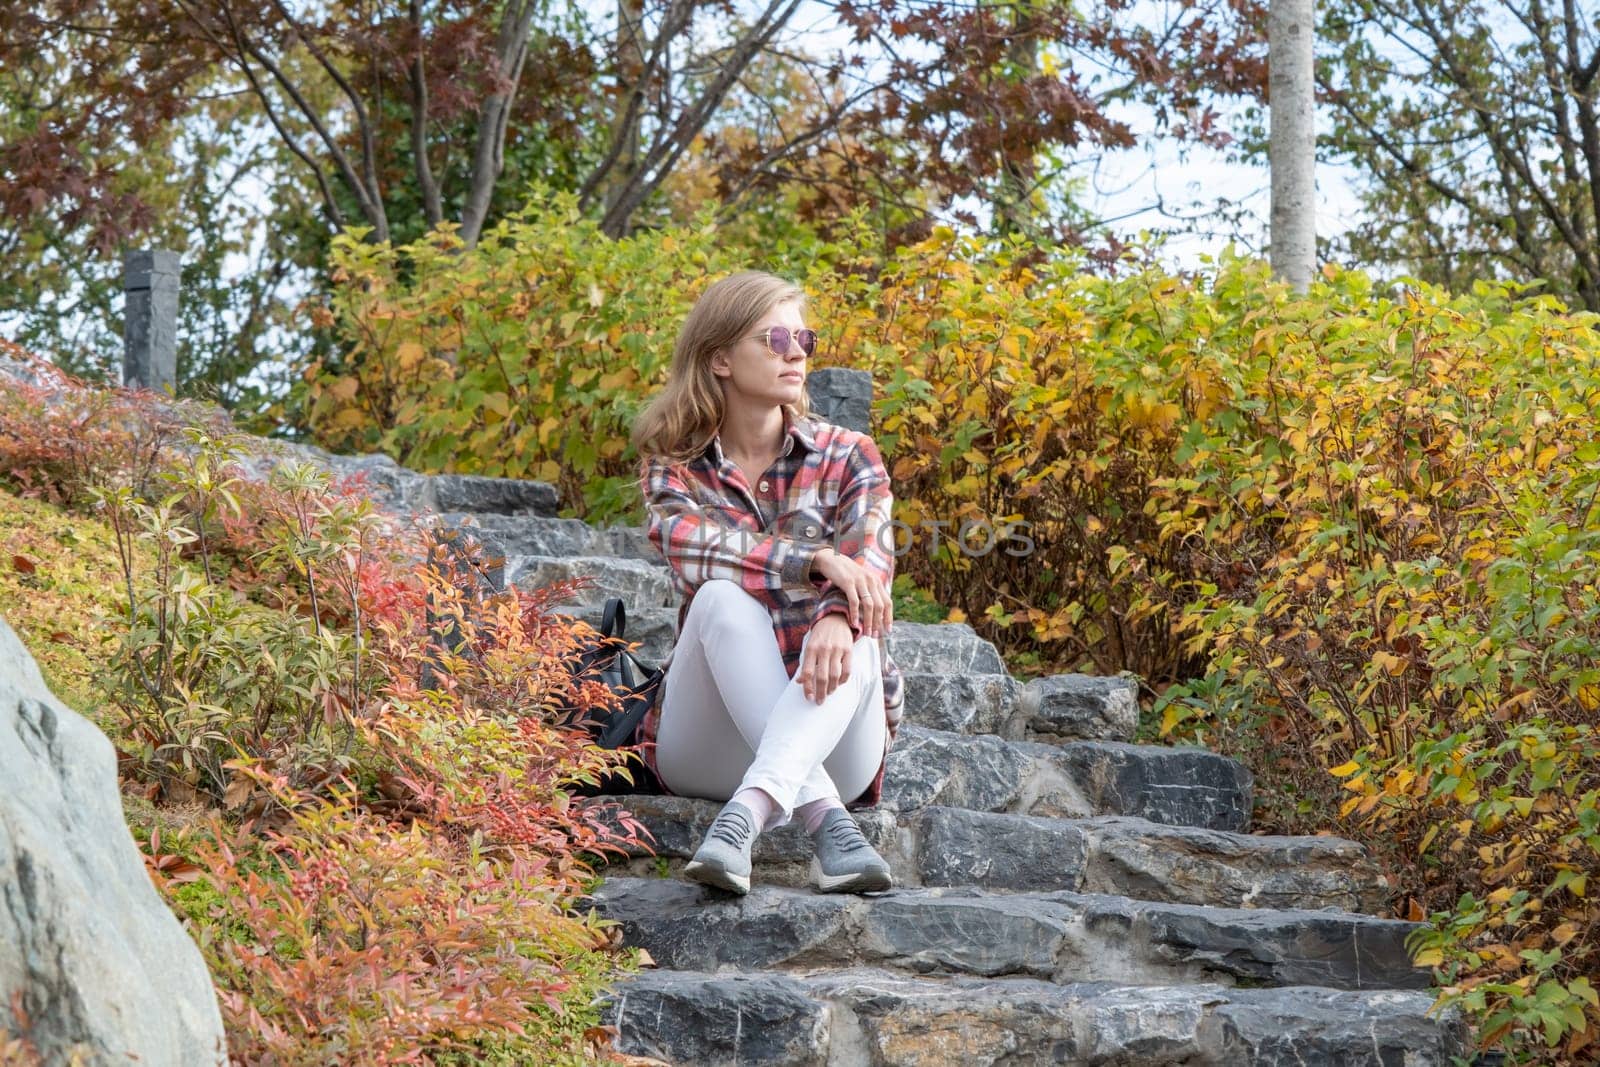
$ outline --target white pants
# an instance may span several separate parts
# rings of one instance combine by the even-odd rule
[[[881,665],[877,639],[864,636],[853,645],[848,675],[820,705],[807,697],[799,680],[787,676],[768,609],[731,580],[709,580],[696,591],[674,649],[667,674],[655,752],[657,769],[664,785],[674,793],[726,801],[742,788],[760,788],[779,805],[764,830],[787,824],[795,807],[828,797],[855,799],[870,785],[881,764],[887,740]]]

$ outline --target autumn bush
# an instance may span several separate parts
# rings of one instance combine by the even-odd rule
[[[640,405],[643,386],[664,376],[677,324],[705,283],[734,265],[710,224],[611,242],[564,197],[540,201],[485,234],[469,253],[449,228],[401,248],[362,243],[355,230],[333,242],[337,290],[322,317],[346,341],[340,354],[309,368],[305,409],[318,441],[338,451],[384,451],[417,468],[553,481],[582,514],[616,514],[632,506],[637,480],[625,456],[627,429]]]
[[[1592,1060],[1600,1015],[1594,981],[1600,954],[1587,880],[1600,864],[1600,544],[1593,510],[1600,485],[1599,352],[1593,318],[1488,283],[1457,297],[1417,285],[1380,291],[1363,274],[1334,272],[1305,299],[1294,299],[1256,263],[1227,259],[1197,279],[1137,270],[1119,278],[1085,276],[1022,247],[983,248],[941,234],[875,273],[843,271],[816,280],[818,317],[847,331],[836,341],[882,382],[879,441],[893,465],[901,522],[1029,523],[1033,552],[910,551],[900,565],[942,597],[988,619],[1001,643],[1055,644],[1059,662],[1138,671],[1159,693],[1155,722],[1162,737],[1207,743],[1248,760],[1258,775],[1258,826],[1301,833],[1335,823],[1383,856],[1406,891],[1400,913],[1429,923],[1412,941],[1418,963],[1435,966],[1445,999],[1471,1008],[1485,1044],[1531,1060]]]
[[[70,508],[103,550],[96,565],[113,571],[117,597],[104,606],[102,665],[75,688],[111,708],[98,716],[116,743],[131,805],[200,817],[152,817],[134,830],[153,878],[192,927],[216,982],[232,1053],[239,1062],[384,1064],[470,1058],[483,1049],[527,1063],[587,1062],[606,1056],[609,1037],[597,1027],[596,995],[629,964],[611,929],[584,906],[595,860],[637,844],[642,829],[572,802],[573,788],[615,769],[621,757],[552,722],[551,708],[615,706],[604,687],[574,683],[565,668],[586,633],[551,608],[574,591],[567,585],[483,599],[440,563],[427,532],[403,527],[303,463],[265,464],[218,420],[196,419],[150,395],[86,392],[73,382],[38,387],[0,379],[0,490],[33,498],[28,508]],[[70,548],[41,544],[35,531],[20,579],[50,575]]]

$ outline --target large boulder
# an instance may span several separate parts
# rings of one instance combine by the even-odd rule
[[[6,623],[0,619],[0,815],[0,1032],[28,1038],[49,1063],[69,1062],[75,1051],[87,1064],[226,1064],[223,1027],[214,990],[201,954],[152,884],[123,816],[111,743],[95,726],[63,705],[49,692],[32,657]]]

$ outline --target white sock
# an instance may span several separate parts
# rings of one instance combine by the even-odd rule
[[[758,832],[765,828],[778,808],[777,802],[763,790],[756,788],[742,788],[729,801],[737,802],[749,809],[754,815]]]
[[[815,834],[828,814],[835,809],[843,810],[844,806],[841,800],[836,797],[826,797],[795,808],[795,816],[803,821],[809,834]]]

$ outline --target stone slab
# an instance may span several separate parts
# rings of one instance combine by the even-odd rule
[[[1130,741],[1136,733],[1138,721],[1137,682],[1130,677],[1065,674],[1031,680],[1020,687],[1016,700],[1016,717],[1013,736],[1046,742],[1080,740]]]
[[[594,893],[601,914],[622,924],[626,943],[645,948],[661,967],[703,971],[872,966],[926,973],[1024,976],[1059,982],[1095,980],[1141,983],[1215,982],[1266,985],[1310,984],[1341,989],[1426,988],[1431,971],[1411,966],[1403,939],[1420,924],[1335,911],[1202,907],[1071,892],[995,894],[976,889],[898,889],[865,897],[756,884],[746,896],[731,895],[679,878],[611,878]]]
[[[1075,1067],[1446,1067],[1469,1050],[1467,1029],[1455,1010],[1430,1018],[1431,995],[1409,991],[1338,991],[1315,988],[1243,989],[1218,985],[1140,986],[1084,982],[1060,985],[1030,979],[928,978],[857,969],[800,975],[715,975],[693,972],[650,970],[622,983],[605,1007],[605,1020],[619,1026],[622,1051],[703,1067],[768,1067],[779,1064],[821,1067],[1019,1067],[1025,1064],[1069,1064]]]
[[[879,808],[854,813],[868,841],[890,862],[898,887],[942,886],[1030,892],[1060,890],[1120,895],[1153,901],[1248,908],[1336,909],[1367,913],[1383,913],[1393,889],[1359,843],[1332,837],[1275,837],[1168,826],[1133,817],[1104,816],[1070,820],[932,807],[899,814]],[[651,855],[668,859],[669,868],[682,865],[698,847],[721,805],[713,800],[642,795],[618,801],[654,835],[652,846],[638,848],[629,870],[642,871],[652,867]],[[806,886],[813,848],[797,823],[760,834],[752,851],[757,883],[787,886]]]
[[[640,561],[603,556],[511,556],[506,559],[506,582],[523,589],[539,588],[560,580],[575,578],[588,578],[588,585],[571,598],[574,603],[601,604],[610,596],[622,597],[628,610],[630,629],[635,615],[643,609],[669,607],[675,597],[668,568]]]

